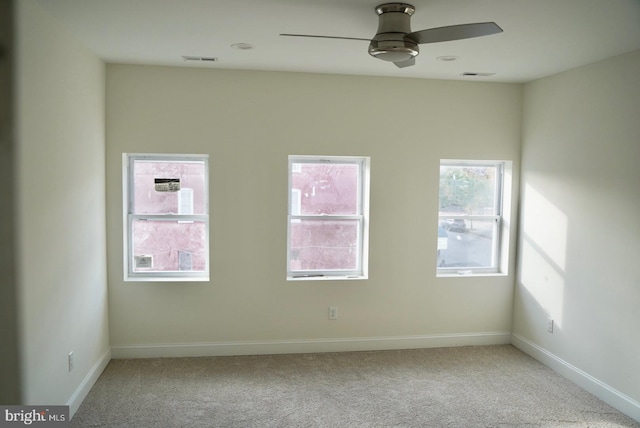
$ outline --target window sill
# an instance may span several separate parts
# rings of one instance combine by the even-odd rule
[[[299,275],[287,276],[287,281],[320,281],[343,280],[349,280],[347,281],[356,280],[364,280],[368,279],[368,276],[356,275],[303,275]]]

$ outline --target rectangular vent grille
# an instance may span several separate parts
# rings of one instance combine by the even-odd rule
[[[469,77],[486,77],[495,75],[495,73],[477,72],[466,72],[462,73],[462,76]]]
[[[210,57],[190,56],[182,56],[182,59],[185,61],[206,62],[215,62],[219,59],[216,57]]]

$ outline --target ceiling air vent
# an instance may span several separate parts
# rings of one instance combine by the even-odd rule
[[[461,74],[464,77],[487,77],[495,75],[495,73],[477,72],[465,72]]]
[[[190,56],[182,56],[182,58],[185,62],[189,61],[194,62],[215,62],[219,59],[216,57],[210,57]]]

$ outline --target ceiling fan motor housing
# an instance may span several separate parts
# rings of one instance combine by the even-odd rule
[[[419,48],[417,43],[405,36],[411,32],[410,23],[410,19],[415,11],[414,6],[403,3],[386,3],[376,7],[376,12],[379,16],[379,23],[377,32],[369,46],[369,54],[377,58],[395,63],[410,60],[419,54]]]

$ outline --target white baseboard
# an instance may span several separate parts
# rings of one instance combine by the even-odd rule
[[[521,350],[570,380],[579,386],[618,410],[624,413],[635,420],[640,422],[640,402],[637,401],[594,377],[560,358],[543,348],[523,337],[513,333],[512,338],[512,344]]]
[[[88,394],[95,383],[110,361],[112,356],[110,347],[98,360],[90,370],[81,383],[67,402],[69,408],[70,418],[72,418],[79,408],[81,404]]]
[[[244,355],[311,353],[386,350],[444,347],[511,344],[511,332],[481,332],[480,333],[446,334],[419,336],[323,339],[253,342],[239,342],[189,343],[112,346],[111,353],[113,359],[138,358],[187,357]]]

